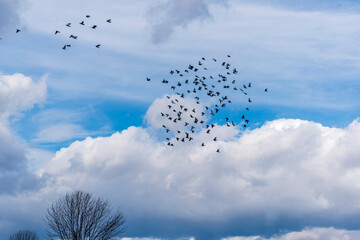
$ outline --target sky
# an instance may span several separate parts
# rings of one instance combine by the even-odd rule
[[[280,0],[125,0],[121,1],[111,0],[0,0],[0,239],[7,239],[10,234],[21,229],[34,230],[45,240],[44,215],[48,206],[68,192],[80,189],[110,200],[113,207],[121,209],[127,217],[126,230],[118,239],[127,240],[161,240],[166,239],[203,240],[243,240],[358,239],[360,235],[360,149],[360,123],[359,119],[360,105],[360,27],[360,1],[351,0],[292,1]],[[247,102],[247,96],[229,92],[232,103],[216,117],[207,116],[206,121],[213,124],[218,142],[209,141],[205,128],[196,130],[193,142],[167,147],[162,127],[165,123],[159,112],[167,111],[167,95],[176,96],[161,80],[175,78],[169,70],[187,68],[189,64],[197,64],[202,57],[211,74],[218,74],[222,67],[210,60],[229,61],[238,71],[236,78],[241,83],[253,83],[249,93],[252,103]],[[188,105],[202,108],[209,103],[202,99],[199,106],[189,97],[182,100]],[[240,127],[243,113],[251,120],[247,128]],[[226,127],[225,116],[239,124],[234,127]],[[72,34],[79,36],[76,40],[68,38]],[[70,43],[72,47],[62,50],[63,46]],[[78,24],[84,19],[86,26]],[[97,29],[89,28],[96,23]]]

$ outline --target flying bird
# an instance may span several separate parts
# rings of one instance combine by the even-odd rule
[[[111,19],[109,19],[105,22],[111,23]]]

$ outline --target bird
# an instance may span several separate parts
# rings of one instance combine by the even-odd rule
[[[232,102],[229,95],[224,95],[224,91],[235,91],[239,90],[245,95],[250,95],[243,89],[252,88],[252,82],[240,85],[237,80],[231,79],[232,74],[238,74],[237,67],[230,68],[232,64],[228,61],[216,63],[218,61],[214,58],[211,58],[215,65],[222,66],[228,71],[222,70],[217,74],[209,75],[204,73],[208,68],[205,57],[201,57],[195,64],[190,64],[184,69],[175,69],[170,71],[170,75],[174,75],[176,82],[168,87],[174,91],[174,93],[182,98],[190,97],[197,104],[201,104],[201,101],[208,102],[203,96],[216,99],[217,105],[214,101],[207,106],[203,105],[204,110],[192,107],[174,98],[166,97],[171,101],[168,112],[162,112],[161,116],[166,117],[166,121],[171,121],[171,124],[181,124],[182,128],[185,127],[186,137],[181,137],[179,132],[173,132],[177,135],[175,139],[178,142],[185,142],[185,139],[190,141],[194,138],[192,135],[204,127],[205,121],[210,121],[201,117],[208,115],[214,116],[220,112],[220,109],[226,108]],[[225,117],[226,127],[236,127],[236,124],[230,120],[230,116]],[[216,124],[206,125],[206,134],[210,134],[210,129],[215,127]],[[249,122],[249,118],[245,120],[245,115],[242,115],[243,125],[245,128]],[[162,83],[169,83],[172,79],[167,80],[163,78]],[[212,136],[213,141],[218,141],[217,136]],[[183,119],[191,119],[195,122],[186,121]],[[253,102],[249,96],[247,102]],[[230,53],[226,57],[231,58]],[[197,64],[202,67],[196,68]],[[203,141],[202,146],[207,144]],[[208,72],[213,72],[210,68]],[[221,149],[217,149],[218,154]],[[171,130],[166,129],[168,133]],[[267,89],[263,91],[267,92]]]
[[[99,48],[100,48],[101,44],[98,44],[94,47]]]
[[[67,27],[71,27],[71,23],[67,23],[66,25]]]
[[[55,33],[55,35],[60,33],[60,31],[56,30]]]
[[[17,33],[21,32],[21,30],[19,29],[17,29],[16,32]]]
[[[109,19],[105,22],[111,23],[111,19]]]
[[[69,39],[70,38],[77,39],[77,36],[74,35],[70,35]]]
[[[215,152],[220,153],[220,149],[216,149],[218,150]]]
[[[90,15],[86,15],[86,18],[90,18]]]
[[[148,81],[152,80],[150,78],[146,78],[147,82]]]
[[[82,25],[85,25],[84,21],[83,21],[78,24]]]
[[[263,91],[268,92],[268,88],[267,88]]]
[[[97,25],[94,25],[90,28],[95,29],[97,28]]]

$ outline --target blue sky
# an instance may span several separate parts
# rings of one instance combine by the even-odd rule
[[[128,215],[128,230],[123,237],[136,238],[152,237],[157,238],[236,239],[252,236],[257,239],[290,239],[292,230],[302,237],[310,232],[318,236],[357,236],[360,223],[354,220],[360,213],[358,202],[359,158],[357,139],[360,129],[358,121],[360,106],[360,54],[359,1],[278,1],[188,0],[140,1],[92,0],[69,1],[23,0],[14,1],[0,0],[0,144],[0,214],[0,237],[4,238],[22,226],[44,233],[42,218],[47,205],[68,191],[83,189],[108,198]],[[184,69],[190,64],[195,64],[203,57],[227,60],[227,54],[231,54],[231,63],[239,72],[236,78],[243,83],[252,82],[250,120],[249,129],[224,127],[224,117],[228,116],[236,122],[241,122],[247,98],[231,93],[232,105],[209,123],[218,123],[219,146],[212,143],[204,149],[188,144],[170,150],[164,145],[159,113],[165,106],[165,95],[173,93],[160,80],[171,77],[169,70]],[[221,68],[209,62],[209,70],[216,75]],[[199,141],[208,141],[202,129],[197,134]],[[211,154],[211,148],[223,148],[222,155]],[[61,48],[71,41],[72,47],[65,51]],[[77,40],[68,39],[70,34],[79,35]],[[77,23],[87,19],[85,28]],[[94,24],[99,26],[95,31],[89,27]],[[71,29],[64,25],[72,21]],[[116,192],[109,186],[119,186]],[[19,212],[16,203],[23,206]],[[54,36],[55,29],[62,33]],[[105,23],[111,17],[112,23]]]

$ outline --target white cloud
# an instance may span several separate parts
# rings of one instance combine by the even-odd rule
[[[3,120],[22,111],[31,109],[36,104],[41,103],[45,100],[46,96],[46,82],[44,78],[37,83],[33,82],[31,78],[18,73],[13,75],[0,75],[0,116]]]
[[[33,173],[29,172],[26,154],[27,145],[14,135],[14,134],[10,129],[8,121],[8,117],[16,115],[22,111],[30,109],[36,104],[41,103],[46,98],[46,87],[45,78],[38,83],[33,82],[32,79],[21,74],[7,75],[0,75],[0,184],[0,195],[5,194],[13,194],[19,192],[38,188],[40,183]]]
[[[55,184],[53,188],[73,189],[74,183],[79,187],[104,194],[120,204],[131,214],[138,214],[150,211],[162,215],[191,219],[226,219],[241,215],[261,212],[268,216],[270,222],[285,216],[300,216],[318,213],[325,214],[338,213],[338,217],[345,217],[351,214],[360,213],[359,190],[360,166],[357,160],[360,155],[360,150],[356,147],[359,143],[360,123],[355,121],[345,129],[329,128],[316,123],[301,120],[281,119],[264,124],[261,128],[246,132],[239,138],[227,135],[217,143],[209,141],[206,147],[200,147],[201,141],[197,140],[190,144],[179,144],[171,149],[150,136],[146,129],[132,127],[120,133],[116,133],[109,137],[90,138],[75,142],[68,147],[60,150],[46,168],[42,172],[51,175]],[[117,186],[117,195],[103,189],[103,185]],[[219,146],[221,154],[214,152]]]
[[[293,232],[268,238],[264,238],[259,236],[249,237],[234,237],[224,238],[221,240],[355,240],[360,238],[360,231],[355,231],[339,229],[331,228],[308,228],[298,232]]]
[[[74,139],[75,138],[84,138],[92,134],[91,133],[91,132],[86,130],[81,126],[82,125],[66,123],[68,124],[62,123],[64,124],[57,124],[46,127],[42,129],[37,133],[35,139],[32,141],[39,143],[53,143],[62,142]]]
[[[258,216],[260,227],[290,218],[301,219],[307,225],[307,219],[312,219],[310,224],[321,224],[332,218],[331,222],[346,221],[347,217],[360,215],[360,195],[359,191],[360,167],[359,159],[360,123],[356,120],[344,129],[325,127],[317,123],[295,119],[280,119],[266,123],[260,128],[245,132],[236,137],[237,132],[234,128],[216,143],[210,140],[204,148],[200,146],[202,140],[200,132],[191,144],[179,144],[172,148],[167,146],[150,135],[147,129],[132,127],[107,137],[87,138],[82,141],[77,141],[57,152],[54,158],[37,173],[47,178],[47,186],[40,191],[37,198],[48,199],[49,203],[67,191],[83,189],[111,200],[115,206],[120,206],[131,220],[148,216],[156,216],[167,219],[182,219],[186,221],[206,222],[208,221],[227,222],[242,216]],[[295,233],[279,239],[301,239]],[[221,154],[214,152],[219,146]],[[306,229],[300,236],[309,234]],[[318,235],[328,236],[319,230]],[[25,208],[26,213],[33,210]],[[246,225],[246,220],[239,222]]]

